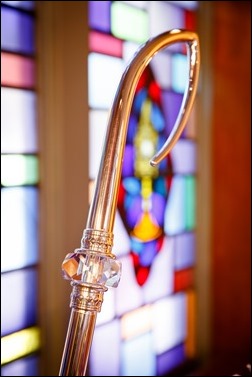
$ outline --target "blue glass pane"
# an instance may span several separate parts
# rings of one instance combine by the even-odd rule
[[[185,347],[184,343],[174,348],[169,351],[157,356],[157,375],[160,376],[164,375],[180,365],[185,361],[186,357],[185,351]]]
[[[198,1],[169,1],[169,3],[171,3],[181,7],[185,9],[196,10],[198,6]]]
[[[37,188],[31,187],[20,188],[19,186],[14,188],[3,188],[1,191],[1,200],[2,204],[1,209],[1,231],[2,235],[1,240],[1,248],[2,252],[1,259],[1,270],[2,272],[24,267],[36,263],[38,259],[38,192]]]
[[[152,343],[153,341],[151,332],[146,334],[139,336],[134,339],[122,343],[122,363],[121,368],[122,372],[121,376],[154,376],[156,369],[156,358],[153,352],[153,347]]]
[[[2,275],[1,280],[1,336],[17,331],[35,324],[37,320],[37,299],[38,295],[37,288],[37,271],[32,268],[28,269],[10,272]],[[9,258],[14,259],[10,249]],[[13,247],[12,250],[16,251]]]
[[[180,93],[184,93],[188,81],[189,73],[189,67],[188,58],[186,55],[178,54],[174,54],[172,57],[172,88],[175,92]]]
[[[31,356],[18,360],[6,365],[1,368],[1,376],[39,376],[39,358],[36,356]]]
[[[110,32],[110,10],[111,2],[109,1],[89,1],[88,4],[88,12],[89,25],[91,28],[106,32]]]
[[[37,153],[36,120],[36,94],[32,91],[10,88],[1,88],[1,149],[2,153]]]
[[[167,235],[174,235],[186,230],[186,193],[185,178],[182,176],[173,176],[172,182],[168,201],[165,214],[165,231]]]
[[[33,54],[35,49],[34,38],[35,37],[34,30],[34,19],[31,15],[22,13],[14,9],[2,7],[1,10],[1,48],[4,50],[29,54]]]

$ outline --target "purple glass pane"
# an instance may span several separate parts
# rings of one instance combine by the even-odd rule
[[[142,266],[150,266],[152,263],[154,259],[157,252],[156,244],[155,241],[149,241],[151,242],[146,242],[144,245],[144,252],[139,255],[140,259],[140,262]]]
[[[133,144],[134,140],[134,138],[137,128],[137,123],[138,121],[136,115],[132,114],[131,114],[129,119],[128,126],[127,139],[127,143],[129,143]]]
[[[34,19],[31,15],[22,13],[14,9],[2,7],[1,10],[1,46],[2,50],[6,50],[12,52],[18,52],[28,54],[33,54],[35,49],[34,36]]]
[[[101,31],[108,32],[110,32],[110,12],[111,2],[109,1],[89,1],[88,4],[89,20],[89,24],[90,28],[97,29]]]
[[[122,176],[125,177],[132,177],[134,174],[134,150],[133,146],[130,145],[126,145],[124,155],[122,169]]]
[[[159,226],[163,226],[164,222],[164,214],[166,202],[166,200],[162,195],[155,193],[153,193],[152,196],[152,208],[151,212],[154,216]]]
[[[173,170],[174,174],[194,174],[196,171],[196,143],[190,140],[182,139],[180,139],[176,144],[172,150],[171,152],[171,156],[173,164]]]
[[[30,356],[25,358],[23,358],[15,361],[2,367],[1,370],[1,376],[39,376],[39,358],[36,356]]]
[[[184,362],[186,358],[185,351],[185,346],[186,345],[182,344],[174,348],[169,351],[157,356],[157,374],[158,376],[162,376],[180,365]]]
[[[176,121],[180,108],[183,96],[183,95],[176,93],[168,91],[162,91],[162,102],[163,108],[166,124],[167,134],[169,135]]]
[[[195,262],[196,262],[195,247],[195,234],[193,233],[186,233],[176,236],[175,238],[175,270],[179,270],[187,268],[194,266]]]
[[[37,288],[37,270],[30,268],[24,270],[20,270],[4,274],[1,277],[1,304],[2,308],[1,315],[1,337],[8,334],[36,324],[37,318],[37,299],[38,295]]]
[[[126,216],[127,224],[132,228],[133,228],[137,221],[142,211],[142,200],[140,194],[139,196],[135,196],[127,195],[126,200],[126,206],[127,212]]]

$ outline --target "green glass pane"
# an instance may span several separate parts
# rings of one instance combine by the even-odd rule
[[[187,176],[185,180],[186,186],[186,191],[185,212],[185,218],[186,230],[190,230],[195,228],[196,220],[196,192],[195,194],[196,186],[195,177],[193,176]]]
[[[113,2],[111,8],[111,30],[114,36],[126,40],[133,41],[138,43],[142,43],[146,41],[149,37],[148,30],[148,14],[144,11],[140,9],[129,6],[120,2]]]
[[[1,155],[1,165],[2,171],[1,178],[1,182],[3,186],[10,186],[29,185],[33,185],[38,183],[38,157],[31,155]]]

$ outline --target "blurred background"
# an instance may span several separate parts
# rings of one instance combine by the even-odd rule
[[[250,102],[251,60],[251,1],[5,1],[1,1],[1,221],[1,376],[49,376],[58,374],[69,318],[70,284],[61,277],[61,264],[66,254],[79,247],[100,159],[109,110],[121,76],[130,59],[142,43],[163,31],[178,28],[196,31],[200,40],[201,60],[200,79],[196,101],[186,128],[174,149],[149,182],[145,171],[133,164],[144,143],[144,138],[140,134],[141,119],[148,119],[149,140],[157,140],[161,145],[170,132],[179,110],[187,79],[187,58],[185,46],[179,44],[157,54],[143,76],[138,86],[130,118],[115,226],[114,254],[122,261],[123,273],[119,287],[106,292],[102,311],[98,317],[88,368],[89,376],[228,375],[246,373],[246,364],[251,363],[251,230]],[[149,212],[143,216],[141,205],[142,195],[141,187],[151,187]]]

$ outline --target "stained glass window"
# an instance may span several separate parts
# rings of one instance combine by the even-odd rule
[[[137,86],[129,120],[114,231],[115,237],[113,252],[122,263],[122,277],[118,287],[105,293],[102,309],[98,316],[89,362],[89,376],[165,375],[195,357],[195,309],[196,295],[194,281],[196,258],[196,226],[197,152],[195,109],[180,139],[167,158],[156,168],[151,167],[148,162],[168,137],[175,123],[181,104],[188,75],[188,61],[184,44],[172,45],[156,55],[145,70]],[[173,28],[195,30],[197,2],[171,1],[88,1],[89,29],[89,136],[89,170],[90,183],[95,179],[99,165],[109,111],[122,73],[139,46],[151,37]]]
[[[38,282],[38,206],[39,194],[38,190],[39,176],[37,134],[35,76],[35,14],[33,1],[1,1],[1,8],[1,109],[1,165],[2,169],[1,178],[1,283],[1,351],[1,375],[5,376],[24,375],[38,376],[38,354],[40,347],[40,330],[38,326],[38,319],[37,306],[38,292],[37,288]]]

